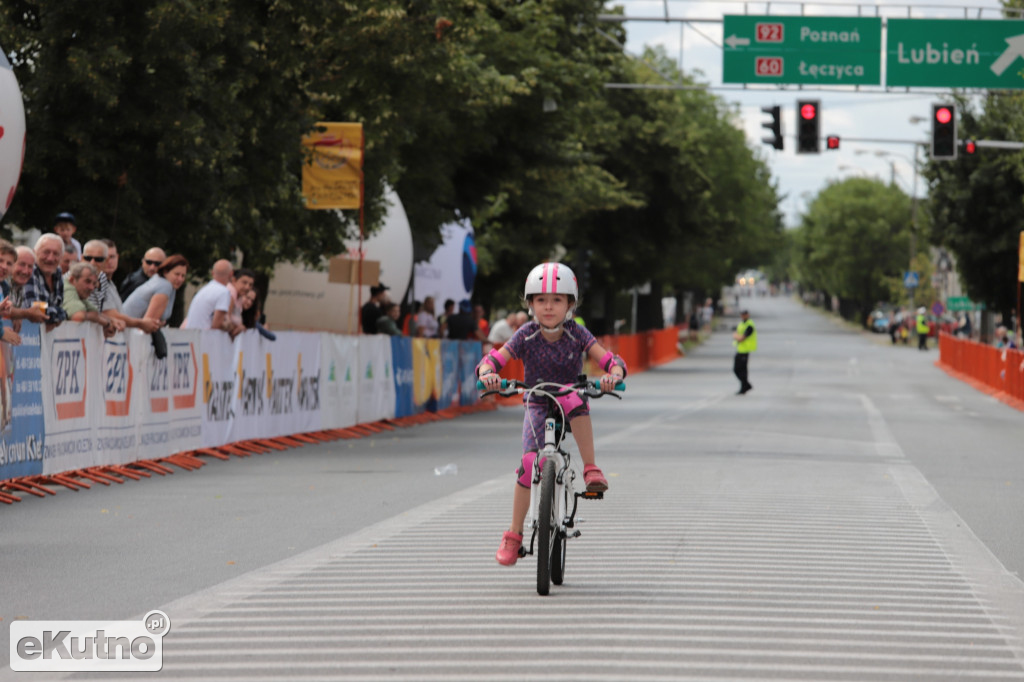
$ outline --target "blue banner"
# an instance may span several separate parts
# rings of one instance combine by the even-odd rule
[[[459,405],[459,388],[460,384],[458,371],[460,342],[451,340],[441,340],[442,383],[439,404],[440,410]]]
[[[413,366],[412,339],[408,337],[391,336],[392,364],[394,374],[394,381],[396,393],[395,408],[395,418],[410,416],[417,413],[414,398],[414,379]]]
[[[476,387],[476,380],[475,368],[482,356],[482,343],[461,341],[459,345],[459,361],[458,374],[461,405],[466,406],[477,403],[479,399],[479,393]]]
[[[21,326],[21,345],[15,346],[0,342],[0,480],[23,476],[42,474],[43,468],[43,453],[44,425],[42,394],[40,331],[38,325],[24,320]]]

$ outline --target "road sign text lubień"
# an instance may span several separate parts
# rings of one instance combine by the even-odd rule
[[[892,19],[887,22],[886,50],[887,54],[886,86],[919,86],[1012,89],[1024,88],[1024,21],[1010,20]]]
[[[881,18],[726,15],[724,19],[723,81],[727,83],[751,83],[841,85],[881,85]]]

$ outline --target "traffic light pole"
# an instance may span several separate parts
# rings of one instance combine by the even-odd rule
[[[913,150],[913,170],[914,168],[912,187],[912,222],[910,238],[909,271],[913,271],[914,263],[914,259],[916,252],[916,240],[918,228],[918,204],[917,189],[918,167],[918,148],[921,143],[915,143]],[[909,291],[910,310],[915,311],[914,298],[915,288],[911,287]]]

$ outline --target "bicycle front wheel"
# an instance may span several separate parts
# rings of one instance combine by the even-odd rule
[[[550,561],[551,571],[551,580],[556,585],[562,585],[564,580],[565,564],[565,556],[567,541],[567,533],[560,532],[561,525],[560,520],[556,520],[556,537],[552,547],[552,552]],[[555,510],[555,514],[566,514],[569,507],[569,496],[570,492],[568,486],[561,486],[562,504],[560,508]]]
[[[557,506],[555,502],[555,463],[550,456],[543,465],[538,517],[537,592],[541,595],[549,595],[552,574],[552,560],[555,546],[558,541],[558,531]]]

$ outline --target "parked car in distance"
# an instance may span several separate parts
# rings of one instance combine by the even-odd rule
[[[888,333],[889,327],[889,319],[888,314],[880,310],[875,310],[870,315],[870,322],[869,326],[874,333]]]

